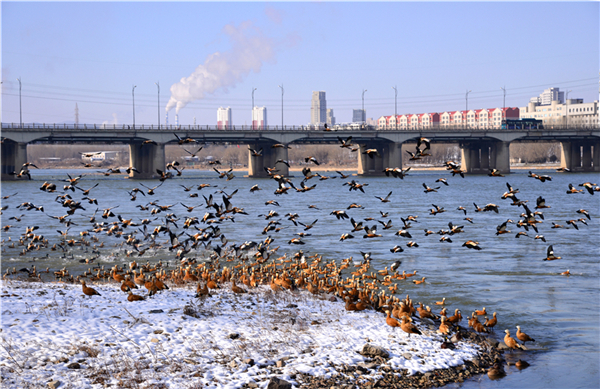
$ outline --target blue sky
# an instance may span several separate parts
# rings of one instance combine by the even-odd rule
[[[443,2],[437,3],[373,2],[179,2],[1,2],[2,35],[2,122],[19,122],[19,85],[16,79],[21,77],[23,122],[54,123],[73,122],[77,103],[80,123],[132,123],[132,88],[135,84],[135,124],[157,124],[159,111],[164,124],[165,109],[170,107],[169,122],[173,125],[177,108],[181,124],[216,124],[218,106],[232,107],[233,125],[250,123],[253,87],[256,106],[267,106],[269,125],[281,124],[281,88],[282,84],[285,125],[309,123],[311,91],[326,91],[328,108],[333,108],[337,122],[351,122],[353,109],[361,109],[363,89],[368,118],[394,114],[394,85],[398,88],[397,113],[439,112],[465,109],[467,89],[469,109],[502,107],[502,87],[506,87],[506,106],[520,107],[549,87],[571,90],[569,98],[582,98],[587,102],[599,99],[599,2]]]

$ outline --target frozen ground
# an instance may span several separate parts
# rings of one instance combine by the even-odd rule
[[[479,348],[471,343],[459,342],[455,350],[440,349],[442,338],[435,332],[436,326],[414,320],[424,335],[408,335],[399,328],[389,327],[385,322],[385,316],[374,311],[346,312],[343,302],[329,302],[330,295],[315,297],[306,291],[273,293],[267,287],[254,289],[246,294],[235,294],[226,286],[204,299],[195,299],[192,287],[171,289],[144,301],[129,302],[126,295],[114,284],[92,285],[102,296],[83,296],[80,286],[51,283],[28,283],[16,281],[4,281],[0,284],[1,318],[0,374],[2,388],[46,387],[58,380],[58,388],[148,387],[157,388],[215,388],[266,387],[271,377],[278,377],[299,386],[295,375],[299,373],[329,377],[339,374],[338,367],[355,364],[369,360],[359,353],[367,343],[385,348],[391,354],[386,364],[400,373],[411,374],[460,365],[476,356]],[[376,368],[354,377],[347,377],[359,384],[361,379],[378,376],[381,372]]]

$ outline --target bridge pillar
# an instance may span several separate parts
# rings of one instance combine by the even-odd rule
[[[484,142],[479,141],[475,142],[465,142],[460,145],[461,148],[462,164],[461,168],[468,173],[479,174],[489,173],[489,169],[496,169],[503,173],[510,173],[510,163],[509,142]]]
[[[587,171],[591,170],[592,166],[592,145],[590,144],[584,144],[582,147],[582,168]]]
[[[600,142],[584,141],[572,141],[570,142],[561,142],[561,167],[565,167],[572,171],[587,172],[600,172]]]
[[[20,143],[5,139],[1,145],[1,180],[9,181],[10,180],[19,180],[14,174],[10,174],[14,172],[19,173],[22,167],[27,161],[27,143]],[[19,179],[27,179],[25,176]]]
[[[490,157],[493,152],[491,153],[490,152],[491,147],[487,146],[489,147],[482,147],[480,150],[480,167],[482,170],[489,171],[490,165]]]
[[[264,168],[266,167],[271,168],[275,168],[279,171],[277,173],[288,177],[289,173],[289,167],[283,163],[276,163],[279,159],[284,160],[288,160],[288,148],[281,147],[273,148],[271,143],[262,142],[249,145],[249,147],[258,152],[262,147],[262,156],[253,156],[251,151],[249,149],[248,176],[251,177],[270,177]]]
[[[494,168],[503,173],[510,173],[510,142],[494,142],[491,147],[490,168]]]
[[[357,174],[365,176],[379,176],[384,175],[384,169],[388,167],[393,168],[397,167],[402,169],[402,144],[393,142],[378,142],[371,144],[363,144],[359,145],[359,149]],[[364,152],[369,149],[376,149],[379,155],[373,155],[373,158]]]
[[[573,166],[573,164],[571,158],[572,151],[573,151],[571,142],[560,142],[561,148],[561,166],[562,168],[566,168],[570,170]]]
[[[402,143],[394,143],[390,142],[383,145],[382,164],[383,170],[386,168],[398,168],[402,169]]]
[[[129,144],[130,158],[130,165],[136,168],[140,173],[132,171],[129,175],[130,178],[141,179],[150,179],[158,176],[156,171],[157,169],[165,171],[166,167],[165,158],[165,144],[160,144],[156,145],[152,144],[143,144],[140,142],[139,142]]]

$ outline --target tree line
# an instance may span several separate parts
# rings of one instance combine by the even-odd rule
[[[83,161],[80,154],[101,151],[113,151],[112,159],[101,162],[95,162],[95,166],[102,167],[129,166],[129,145],[106,145],[96,144],[90,145],[68,144],[32,144],[27,147],[28,160],[40,167],[81,167]],[[223,165],[242,168],[248,166],[248,145],[222,145],[206,144],[199,153],[195,153],[201,145],[166,145],[165,150],[165,156],[166,162],[177,161],[192,167],[196,165],[200,168],[206,167],[210,159],[220,161]],[[359,151],[352,151],[347,148],[341,148],[337,145],[292,145],[288,152],[288,160],[291,164],[296,166],[305,164],[304,157],[314,156],[324,166],[356,168]],[[561,147],[559,142],[536,142],[534,143],[514,143],[510,145],[510,155],[512,160],[527,164],[554,163],[560,161]],[[402,145],[403,165],[440,166],[445,162],[451,160],[459,163],[461,156],[459,144],[432,144],[429,152],[432,155],[416,161],[410,161],[407,151],[415,151],[416,143],[407,143]],[[190,164],[185,157],[190,157],[190,153],[196,154],[198,161]]]

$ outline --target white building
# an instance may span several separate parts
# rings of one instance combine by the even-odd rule
[[[536,103],[542,105],[550,105],[553,101],[557,101],[561,104],[563,104],[565,99],[564,91],[560,91],[559,88],[553,88],[549,88],[543,91],[538,97],[534,97],[530,99],[530,103]]]
[[[587,103],[583,103],[583,99],[569,99],[563,105],[556,100],[547,105],[541,105],[531,102],[525,107],[520,107],[520,118],[532,118],[542,120],[545,127],[559,126],[563,127],[567,126],[572,127],[597,127],[599,124],[598,101]]]
[[[267,126],[267,111],[266,107],[253,107],[252,116],[252,129],[265,129]]]
[[[559,88],[548,88],[540,96],[531,98],[529,104],[525,107],[520,107],[520,118],[530,118],[542,120],[545,127],[559,126],[563,127],[567,126],[571,127],[597,127],[599,124],[598,101],[588,103],[584,103],[582,98],[564,100],[564,92],[559,91]]]
[[[219,107],[217,113],[217,128],[220,129],[231,129],[232,125],[232,111],[230,107],[225,108],[221,107]]]
[[[326,92],[322,91],[312,91],[311,108],[311,119],[310,123],[314,125],[322,123],[326,123],[327,119],[326,96]]]

